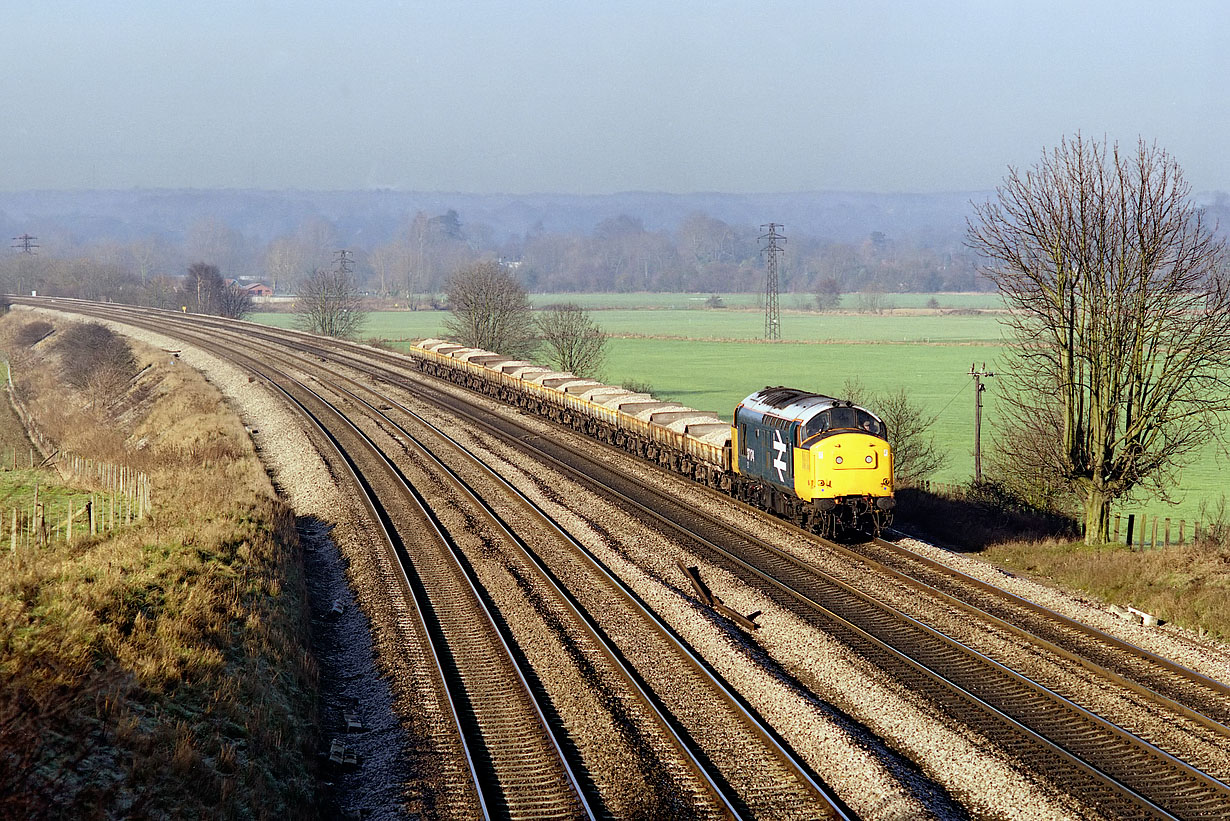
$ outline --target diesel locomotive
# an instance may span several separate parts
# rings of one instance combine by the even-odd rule
[[[890,520],[893,507],[892,454],[883,420],[851,402],[787,387],[767,387],[743,400],[735,409],[731,436],[732,470],[744,479],[733,486],[734,495],[832,537],[845,530],[878,533]]]
[[[883,420],[851,402],[791,388],[768,387],[744,399],[735,410],[733,425],[712,415],[654,397],[440,339],[426,339],[412,346],[410,353],[419,370],[484,393],[632,453],[829,537],[851,533],[876,534],[891,521],[893,507],[892,454]]]

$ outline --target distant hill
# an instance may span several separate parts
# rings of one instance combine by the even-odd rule
[[[567,234],[588,234],[602,221],[624,215],[641,220],[647,230],[674,230],[690,215],[698,211],[731,224],[755,228],[770,221],[784,224],[787,231],[831,241],[862,241],[876,230],[892,237],[949,241],[963,234],[971,202],[985,201],[991,192],[927,194],[883,194],[848,192],[816,192],[757,194],[627,192],[607,195],[532,194],[524,195],[405,192],[383,190],[318,192],[306,191],[132,189],[115,191],[46,191],[0,192],[0,227],[8,238],[23,233],[61,237],[83,245],[104,240],[123,242],[154,236],[180,242],[194,223],[208,218],[220,221],[253,242],[262,243],[294,231],[308,218],[327,219],[348,243],[367,248],[386,242],[420,210],[433,217],[455,209],[463,226],[487,225],[492,239],[499,243],[537,231]]]

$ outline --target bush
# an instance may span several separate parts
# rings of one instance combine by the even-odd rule
[[[72,324],[58,335],[55,347],[56,352],[60,354],[65,381],[74,388],[84,389],[104,379],[110,381],[121,380],[125,382],[136,374],[136,360],[126,341],[104,326],[96,323]]]
[[[14,336],[15,342],[24,347],[31,347],[49,336],[55,330],[49,321],[35,320],[21,327]]]

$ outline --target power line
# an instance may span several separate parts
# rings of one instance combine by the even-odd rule
[[[353,270],[352,266],[354,262],[353,253],[345,249],[342,249],[335,252],[335,271],[342,274],[351,273]]]
[[[23,253],[33,255],[36,249],[41,247],[33,241],[38,238],[27,233],[17,237],[11,238],[16,242],[11,247],[20,251]]]
[[[768,223],[760,227],[769,231],[758,238],[769,243],[761,250],[766,255],[767,271],[765,294],[766,299],[765,328],[765,338],[769,340],[781,340],[780,320],[778,261],[783,249],[778,246],[778,239],[783,246],[786,242],[786,236],[777,233],[777,229],[785,226],[775,223]]]

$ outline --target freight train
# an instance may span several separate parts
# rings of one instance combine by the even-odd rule
[[[735,408],[733,425],[706,413],[640,393],[444,340],[428,338],[412,346],[410,353],[420,371],[460,384],[642,457],[824,536],[833,537],[862,533],[876,535],[891,521],[893,506],[892,452],[883,420],[852,402],[791,388],[769,386],[747,397]]]

